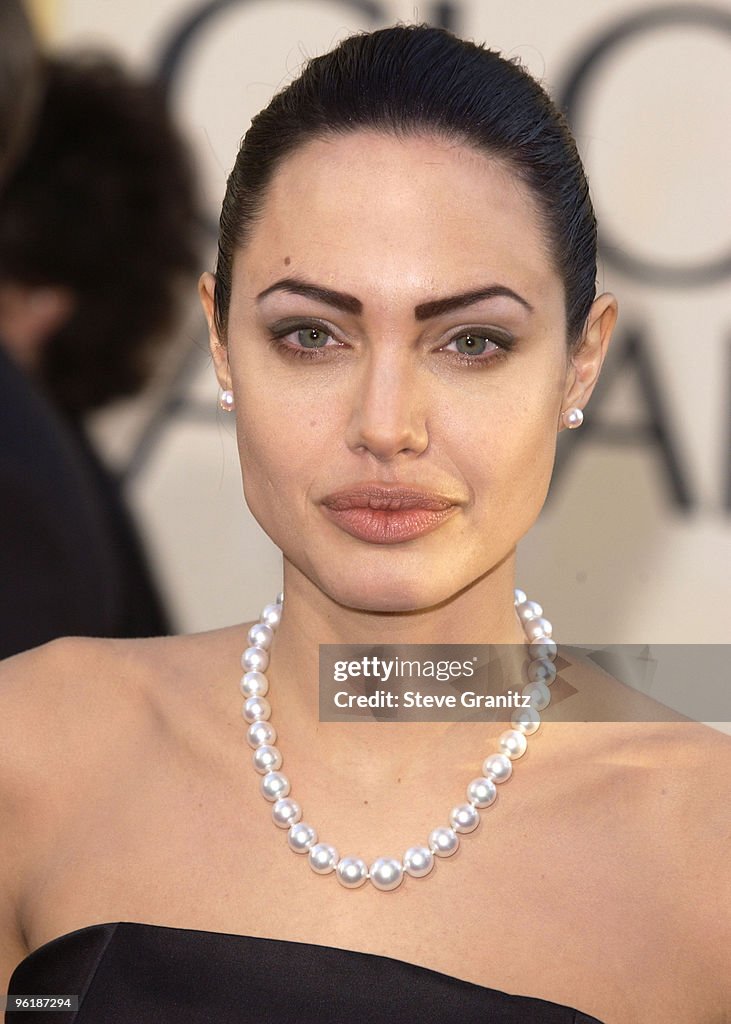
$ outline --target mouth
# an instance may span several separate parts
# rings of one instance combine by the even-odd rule
[[[325,497],[321,503],[325,515],[345,532],[358,539],[375,544],[395,544],[414,539],[434,530],[457,511],[459,505],[452,499],[440,494],[402,486],[377,484],[379,485],[361,485],[336,492]]]

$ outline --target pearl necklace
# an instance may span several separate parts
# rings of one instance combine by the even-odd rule
[[[521,693],[530,698],[530,706],[520,709],[511,719],[512,728],[502,733],[498,739],[499,751],[488,756],[482,766],[483,774],[470,782],[466,789],[467,802],[454,806],[449,817],[450,826],[432,829],[426,845],[410,846],[401,860],[391,857],[377,857],[369,867],[361,857],[341,857],[332,845],[318,841],[315,829],[301,820],[302,812],[298,803],[290,797],[290,782],[281,771],[282,755],[274,745],[277,733],[270,722],[271,706],[266,697],[269,683],[264,673],[269,666],[269,651],[275,631],[281,620],[283,595],[278,595],[276,602],[265,606],[258,621],[248,632],[249,647],[242,654],[241,663],[245,671],[239,685],[244,696],[243,715],[248,724],[247,741],[254,750],[253,766],[262,776],[260,790],[265,799],[273,803],[272,818],[277,827],[288,830],[288,843],[294,853],[307,854],[312,871],[323,875],[333,872],[344,887],[354,890],[369,880],[377,890],[390,891],[400,886],[405,873],[415,878],[424,877],[433,869],[434,857],[448,858],[458,850],[461,835],[473,832],[480,822],[480,811],[490,806],[497,798],[496,786],[508,780],[512,773],[512,761],[521,757],[527,749],[527,737],[534,734],[540,726],[539,714],[550,702],[550,685],[556,677],[555,659],[557,651],[551,624],[544,618],[541,606],[516,588],[514,595],[516,612],[523,626],[530,659],[527,672],[529,681]]]

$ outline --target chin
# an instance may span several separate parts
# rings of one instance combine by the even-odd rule
[[[337,575],[327,574],[328,578],[321,578],[316,581],[319,588],[337,603],[349,608],[376,613],[403,613],[420,611],[437,606],[453,597],[462,588],[453,580],[439,579],[437,573],[432,573],[430,577],[408,575],[403,573],[368,573],[351,569]]]

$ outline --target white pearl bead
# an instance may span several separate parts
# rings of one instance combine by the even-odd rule
[[[290,791],[290,783],[285,775],[277,771],[270,771],[261,779],[260,786],[260,790],[262,794],[268,801],[273,802],[288,795]]]
[[[485,776],[498,784],[508,780],[511,776],[512,772],[512,764],[510,759],[504,754],[497,753],[487,757],[483,764],[483,772]]]
[[[430,849],[436,856],[443,857],[449,857],[455,853],[459,846],[459,837],[453,828],[449,827],[438,827],[431,832],[429,836],[428,843]]]
[[[279,605],[283,605],[284,599],[284,592],[282,591],[277,594],[275,601],[275,603]]]
[[[274,633],[270,626],[263,623],[256,623],[250,629],[248,633],[248,641],[251,646],[260,648],[265,650],[269,649],[273,640]]]
[[[564,412],[563,419],[566,426],[570,429],[574,429],[580,426],[583,422],[584,418],[583,411],[577,407],[571,407]]]
[[[530,643],[528,650],[529,654],[532,659],[548,659],[553,661],[557,654],[557,644],[552,638],[547,636]]]
[[[544,637],[550,637],[552,634],[552,624],[546,619],[540,617],[523,622],[524,630],[527,638],[532,641]]]
[[[502,752],[512,759],[516,759],[522,756],[525,752],[527,748],[527,741],[525,735],[519,731],[514,729],[504,732],[499,738],[499,745]]]
[[[354,857],[344,857],[338,863],[336,869],[336,875],[340,883],[347,888],[356,888],[364,884],[368,877],[368,866],[362,859]]]
[[[251,723],[258,720],[268,720],[271,714],[271,707],[266,698],[258,696],[253,696],[248,698],[244,703],[242,711],[244,717],[247,722]]]
[[[265,675],[258,671],[251,671],[244,674],[240,681],[240,688],[242,693],[245,697],[260,696],[265,696],[268,691],[268,681]]]
[[[480,777],[473,780],[467,787],[467,797],[470,803],[479,808],[485,808],[494,802],[497,796],[497,791],[495,783],[491,778]]]
[[[557,671],[556,667],[552,661],[544,658],[529,662],[527,672],[529,682],[542,682],[550,686],[554,681],[557,675]]]
[[[271,746],[276,740],[276,731],[269,721],[259,720],[251,724],[247,732],[247,741],[249,746],[256,749],[266,744]]]
[[[432,852],[428,847],[422,846],[415,846],[409,848],[404,855],[403,862],[405,872],[411,876],[417,878],[423,877],[429,873],[432,869],[434,864],[434,857]]]
[[[319,874],[327,874],[335,870],[339,858],[337,849],[330,844],[322,843],[316,843],[309,851],[308,857],[310,866],[312,870]]]
[[[509,729],[501,735],[498,744],[502,752],[513,761],[523,756],[528,748],[528,742],[524,735],[516,729]]]
[[[290,847],[294,852],[302,854],[307,853],[312,846],[317,842],[317,838],[315,830],[313,827],[303,822],[298,822],[290,826],[288,837],[288,843]]]
[[[516,606],[516,611],[520,619],[524,623],[542,616],[543,612],[541,605],[534,601],[527,600]]]
[[[260,617],[261,621],[272,629],[276,629],[281,622],[282,606],[276,603],[266,605],[262,610]]]
[[[263,774],[273,771],[277,771],[282,765],[282,759],[281,754],[276,747],[268,745],[262,745],[255,750],[253,756],[253,761],[256,771]]]
[[[514,591],[514,604],[516,605],[523,604],[527,599],[527,594],[522,590],[517,587]]]
[[[454,831],[462,834],[469,833],[475,830],[480,822],[480,815],[476,808],[470,803],[455,806],[450,813],[450,824]]]
[[[269,655],[267,651],[258,647],[248,647],[243,653],[241,657],[241,663],[243,668],[247,671],[265,672],[269,664]]]
[[[539,712],[545,709],[551,701],[550,691],[544,682],[533,682],[526,685],[521,692],[523,696],[530,698],[530,706]]]
[[[233,411],[235,407],[235,400],[233,392],[229,389],[220,389],[219,392],[218,404],[220,409],[225,412],[229,413]]]
[[[300,821],[302,812],[298,803],[294,800],[288,797],[279,799],[274,803],[272,810],[272,817],[275,824],[281,828],[289,828],[295,823]]]
[[[379,857],[372,864],[369,871],[369,876],[374,887],[382,891],[391,891],[398,887],[402,882],[404,873],[402,863],[398,860],[393,858],[383,857]]]
[[[517,710],[510,721],[513,728],[527,736],[535,733],[538,729],[540,725],[540,716],[534,707],[526,707]]]

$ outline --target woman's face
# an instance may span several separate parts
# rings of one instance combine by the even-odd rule
[[[469,148],[430,137],[396,139],[369,131],[303,146],[285,161],[274,176],[261,215],[234,261],[227,347],[212,346],[220,381],[233,386],[245,495],[253,514],[293,567],[340,604],[364,609],[397,611],[433,607],[471,584],[509,557],[540,511],[549,484],[561,414],[577,375],[567,352],[563,283],[553,266],[532,195],[506,166]]]

